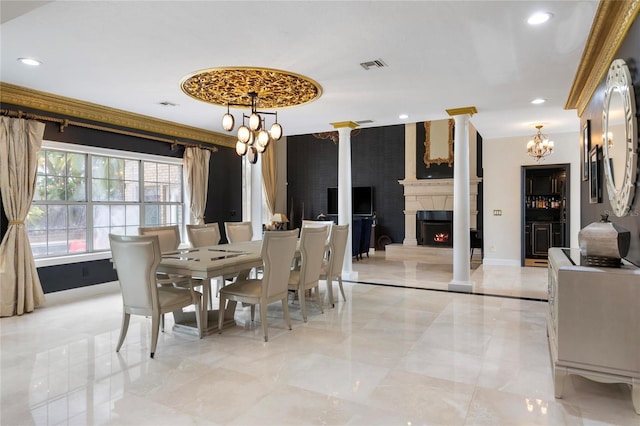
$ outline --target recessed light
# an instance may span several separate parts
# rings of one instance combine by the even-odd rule
[[[531,101],[532,104],[541,104],[547,101],[545,100],[547,99],[538,98]]]
[[[539,25],[544,23],[548,21],[552,16],[552,14],[548,12],[536,12],[528,18],[527,22],[531,25]]]
[[[408,115],[406,114],[400,114],[399,117],[399,119],[403,119],[403,120],[408,118]]]
[[[26,65],[33,66],[37,66],[41,65],[41,62],[35,59],[29,58],[18,58],[18,61]]]

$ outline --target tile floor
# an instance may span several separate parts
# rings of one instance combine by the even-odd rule
[[[259,323],[247,324],[248,309],[236,311],[237,327],[200,339],[170,330],[171,316],[167,316],[168,331],[160,336],[155,359],[149,359],[150,319],[134,317],[121,353],[115,353],[121,318],[121,300],[115,283],[47,295],[48,303],[33,313],[0,320],[0,425],[80,425],[101,424],[162,425],[296,425],[305,424],[356,425],[481,424],[486,425],[585,424],[640,425],[640,417],[634,413],[627,385],[596,383],[573,375],[567,382],[564,399],[554,399],[545,325],[546,302],[514,298],[519,295],[533,299],[546,297],[546,270],[538,268],[476,267],[471,275],[476,293],[500,294],[506,297],[443,292],[452,276],[450,268],[413,261],[389,262],[379,253],[354,264],[360,280],[384,285],[345,283],[347,298],[322,314],[310,303],[309,322],[303,324],[297,302],[291,302],[293,331],[287,330],[277,303],[269,307],[270,340],[264,344]]]

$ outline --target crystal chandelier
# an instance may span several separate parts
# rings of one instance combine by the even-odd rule
[[[543,158],[549,155],[553,152],[554,142],[550,140],[547,136],[541,133],[542,125],[537,125],[536,127],[538,130],[536,135],[528,142],[527,147],[528,154],[532,157],[537,161],[539,161]]]

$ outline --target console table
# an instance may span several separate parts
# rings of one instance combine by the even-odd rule
[[[640,269],[624,260],[621,268],[611,268],[582,266],[579,249],[550,248],[549,252],[548,277],[548,301],[547,329],[554,376],[555,398],[562,398],[565,378],[570,374],[576,374],[598,382],[611,383],[625,383],[631,386],[632,401],[636,413],[640,415]]]

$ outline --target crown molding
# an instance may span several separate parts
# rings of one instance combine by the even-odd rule
[[[619,1],[601,0],[592,25],[579,66],[577,71],[564,109],[577,109],[578,117],[582,115],[595,92],[605,76],[610,65],[640,10],[640,0],[625,0]]]
[[[222,146],[235,148],[236,140],[232,137],[214,132],[146,116],[61,96],[39,91],[7,83],[0,82],[0,102],[25,107],[76,118],[163,135]]]

